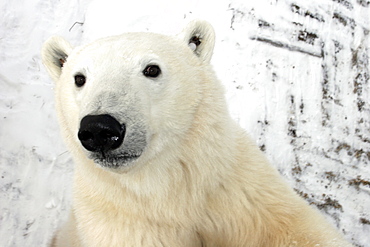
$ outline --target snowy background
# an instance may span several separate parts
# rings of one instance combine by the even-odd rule
[[[357,246],[370,246],[370,113],[369,62],[370,2],[366,0],[231,0],[154,1],[86,0],[73,1],[69,0],[23,0],[0,1],[0,246],[46,246],[57,226],[65,217],[69,206],[73,165],[70,155],[61,140],[54,110],[53,85],[41,63],[40,52],[42,43],[53,34],[61,35],[76,46],[103,36],[130,31],[150,31],[171,34],[179,33],[186,23],[195,18],[205,19],[212,23],[216,31],[217,40],[213,61],[214,69],[225,86],[232,115],[253,137],[271,161],[296,191],[312,205],[319,208],[336,227],[345,234],[346,238]]]

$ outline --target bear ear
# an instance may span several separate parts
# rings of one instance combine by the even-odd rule
[[[194,20],[188,24],[180,35],[189,47],[198,57],[202,59],[203,62],[209,63],[213,54],[213,52],[215,41],[215,35],[213,27],[208,22],[199,20]]]
[[[72,50],[72,46],[66,40],[61,37],[57,36],[53,36],[46,41],[43,45],[41,55],[42,53],[42,60],[48,72],[54,81],[58,80],[62,72],[62,68],[68,57],[68,56]]]

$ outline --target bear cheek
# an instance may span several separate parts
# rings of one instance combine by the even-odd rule
[[[80,111],[81,107],[77,99],[77,95],[76,92],[73,87],[62,87],[65,85],[57,85],[56,94],[56,104],[57,112],[59,112],[59,117],[62,122],[67,123],[68,127],[67,127],[69,131],[71,136],[75,137],[74,131],[79,128],[79,119]]]

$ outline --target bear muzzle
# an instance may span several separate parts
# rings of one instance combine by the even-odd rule
[[[115,118],[109,115],[105,114],[103,115],[90,115],[86,116],[81,120],[80,124],[80,128],[78,133],[78,137],[83,147],[89,151],[94,152],[98,152],[104,156],[109,151],[116,149],[121,146],[123,142],[126,130],[125,124],[120,124]]]

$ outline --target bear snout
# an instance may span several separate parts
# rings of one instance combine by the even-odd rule
[[[103,115],[90,115],[86,116],[81,120],[80,124],[80,128],[78,133],[78,137],[83,147],[89,151],[94,152],[100,152],[104,155],[107,151],[113,150],[119,147],[123,142],[126,130],[125,124],[120,124],[115,118],[109,115],[105,114]]]

